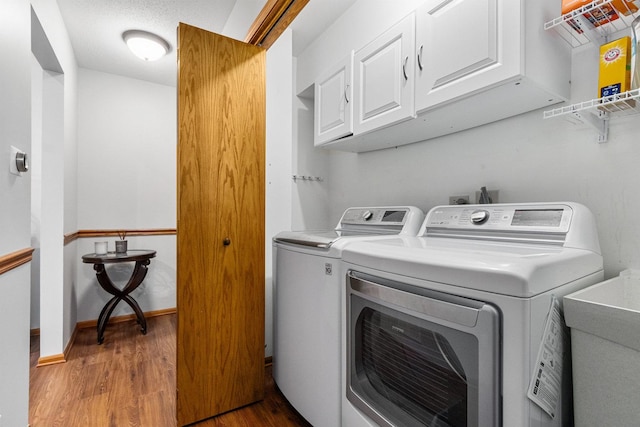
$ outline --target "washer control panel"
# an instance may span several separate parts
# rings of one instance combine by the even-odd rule
[[[417,236],[421,226],[424,224],[424,213],[418,208],[414,206],[387,206],[383,207],[356,207],[348,208],[343,214],[335,229],[341,236],[356,235],[406,235]]]
[[[482,209],[474,210],[471,214],[470,219],[473,224],[482,224],[486,222],[489,218],[490,217],[490,213],[486,210]]]
[[[345,211],[340,221],[342,225],[348,224],[357,225],[401,225],[405,222],[409,209],[403,208],[351,208]]]

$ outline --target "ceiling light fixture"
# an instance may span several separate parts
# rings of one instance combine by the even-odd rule
[[[134,55],[146,61],[154,61],[159,59],[168,53],[170,49],[170,46],[168,42],[155,34],[140,30],[127,30],[122,35],[123,39]]]

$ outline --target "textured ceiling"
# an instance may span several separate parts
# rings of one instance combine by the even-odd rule
[[[58,4],[70,37],[79,66],[168,85],[175,85],[176,73],[176,29],[179,22],[185,22],[211,31],[220,32],[235,4],[235,0],[58,0]],[[138,29],[155,33],[168,41],[171,47],[170,54],[155,62],[144,62],[131,54],[122,39],[122,32],[132,29]]]
[[[121,75],[166,85],[175,85],[176,75],[176,27],[181,22],[239,39],[243,39],[253,21],[267,0],[57,0],[64,21],[70,36],[77,61],[80,67]],[[311,0],[292,24],[294,41],[294,56],[301,51],[356,0]],[[157,34],[169,42],[171,49],[169,55],[155,62],[144,62],[131,54],[122,39],[122,32],[133,29],[143,30]],[[235,6],[234,19],[228,20]]]

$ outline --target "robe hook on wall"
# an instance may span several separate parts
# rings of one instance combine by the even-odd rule
[[[316,176],[296,175],[293,175],[292,178],[294,182],[297,182],[297,180],[309,181],[313,181],[322,182],[324,178],[317,176]]]

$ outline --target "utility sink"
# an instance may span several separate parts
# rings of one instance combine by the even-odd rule
[[[636,350],[640,352],[640,270],[624,270],[619,276],[568,295],[564,297],[564,307],[565,321],[568,326]]]
[[[575,426],[639,426],[640,395],[638,389],[640,382],[640,270],[625,270],[617,277],[591,286],[564,297],[564,311],[566,324],[571,328],[571,343]]]

